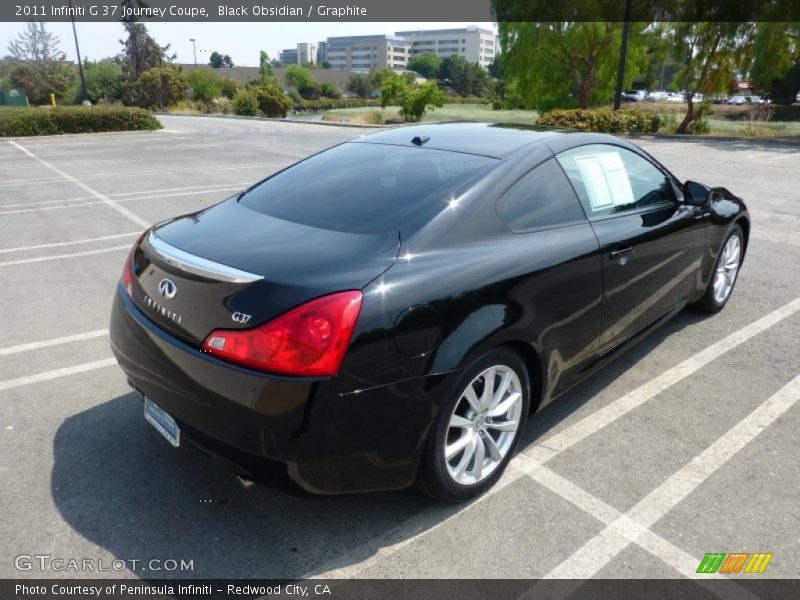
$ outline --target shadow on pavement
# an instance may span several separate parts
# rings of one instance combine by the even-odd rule
[[[411,517],[424,513],[411,535],[423,531],[462,510],[463,506],[436,505],[415,490],[339,496],[312,496],[282,482],[277,487],[257,485],[245,491],[230,474],[190,447],[172,448],[143,418],[141,400],[132,392],[68,418],[59,428],[54,439],[54,464],[51,481],[53,501],[67,523],[81,535],[120,559],[146,562],[155,559],[194,560],[192,572],[136,571],[138,576],[148,579],[180,577],[209,578],[295,578],[330,565],[345,566],[348,552],[380,537]],[[591,400],[593,396],[642,359],[663,340],[701,317],[686,311],[616,361],[530,419],[522,447],[536,442],[561,420]],[[392,537],[391,544],[401,541],[402,530]]]

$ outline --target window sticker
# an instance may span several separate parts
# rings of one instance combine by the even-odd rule
[[[634,200],[632,188],[622,159],[618,152],[605,152],[598,154],[576,157],[575,161],[580,171],[588,193],[592,209],[598,211],[614,206],[633,204]]]

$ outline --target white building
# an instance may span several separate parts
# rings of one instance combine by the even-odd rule
[[[303,43],[297,43],[297,50],[299,64],[313,64],[317,62],[317,47],[315,43],[311,42],[307,42]]]
[[[399,71],[405,70],[410,55],[411,43],[400,36],[382,35],[331,37],[326,40],[326,57],[332,68],[350,70],[358,72],[367,72],[386,67]]]
[[[493,61],[497,52],[497,39],[493,31],[473,26],[465,28],[453,29],[402,31],[396,32],[395,35],[402,38],[411,43],[411,56],[428,52],[434,53],[441,59],[454,55],[462,56],[470,63],[477,63],[486,69]]]

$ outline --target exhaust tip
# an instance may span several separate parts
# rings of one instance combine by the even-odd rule
[[[255,485],[254,481],[247,479],[237,474],[238,475],[234,475],[235,480],[238,482],[241,487],[245,489],[249,489]]]

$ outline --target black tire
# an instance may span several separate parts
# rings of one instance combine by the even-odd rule
[[[486,491],[499,479],[516,450],[523,432],[530,407],[531,388],[529,375],[525,363],[517,353],[510,349],[501,347],[488,352],[471,364],[461,375],[452,387],[449,397],[443,401],[429,435],[419,469],[416,486],[434,500],[453,503],[466,501]],[[518,378],[521,388],[522,404],[515,436],[505,455],[485,478],[471,485],[464,485],[455,481],[448,471],[444,455],[444,448],[447,443],[450,419],[468,386],[487,369],[493,366],[502,366],[511,369]]]
[[[732,295],[744,257],[744,236],[742,228],[738,225],[735,225],[730,232],[720,247],[719,253],[716,260],[706,289],[701,299],[694,303],[693,307],[708,314],[715,314],[722,310]],[[730,291],[722,301],[718,301],[715,296],[714,285],[718,267],[723,255],[723,250],[733,236],[738,236],[740,244],[740,250],[738,266],[736,276]]]

